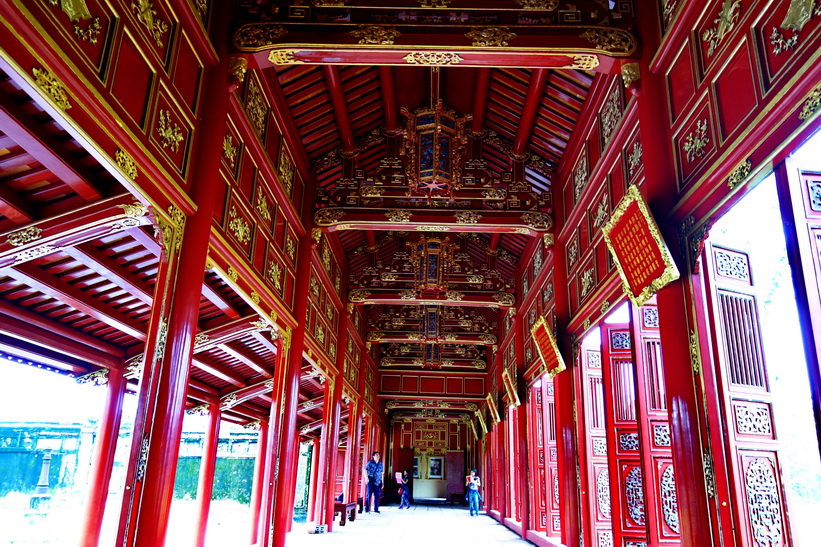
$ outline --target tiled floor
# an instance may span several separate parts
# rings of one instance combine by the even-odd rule
[[[339,526],[337,517],[332,534],[308,534],[304,524],[295,524],[287,540],[287,547],[352,547],[375,546],[398,547],[429,547],[469,545],[476,546],[497,546],[532,545],[484,513],[477,517],[470,517],[468,509],[446,505],[414,505],[409,509],[398,510],[398,506],[381,507],[379,515],[374,513],[357,515],[356,521],[347,523],[344,527]]]

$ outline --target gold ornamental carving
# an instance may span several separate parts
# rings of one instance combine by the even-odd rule
[[[259,303],[261,299],[260,294],[255,291],[251,291],[250,295],[249,296],[250,300],[255,304],[259,304]]]
[[[421,52],[411,52],[402,58],[409,64],[429,66],[439,66],[459,64],[464,59],[457,54],[452,52]]]
[[[446,232],[451,231],[451,227],[442,225],[421,225],[416,228],[416,231],[429,232]]]
[[[275,44],[273,43],[288,32],[282,26],[274,24],[262,23],[246,24],[239,28],[234,35],[234,42],[237,47],[241,49],[258,49]]]
[[[208,334],[202,332],[195,335],[194,341],[194,347],[196,348],[203,345],[208,343],[211,340]]]
[[[450,0],[418,0],[421,8],[436,9],[443,9],[448,7],[450,3]]]
[[[713,22],[716,26],[705,29],[702,33],[702,41],[708,44],[707,57],[712,56],[725,37],[731,33],[738,19],[741,6],[741,0],[724,0],[716,18]]]
[[[62,83],[53,75],[47,70],[39,68],[35,68],[31,71],[34,77],[34,82],[60,109],[67,110],[71,108],[67,93]]]
[[[237,147],[238,146],[234,145],[232,136],[230,134],[226,134],[224,137],[222,149],[223,151],[223,157],[229,165],[231,169],[235,169],[235,164],[237,152]]]
[[[804,120],[808,120],[816,114],[821,106],[821,83],[810,92],[810,93],[804,103],[801,111],[799,115],[799,119]]]
[[[68,17],[70,21],[76,21],[82,19],[89,19],[91,15],[86,4],[86,0],[49,0],[49,3],[54,6],[60,4],[60,8]]]
[[[454,213],[454,217],[458,225],[459,224],[477,224],[482,217],[482,215],[475,211],[462,211]]]
[[[627,158],[628,168],[629,172],[629,176],[632,177],[635,171],[642,162],[642,147],[640,142],[636,141],[633,146]]]
[[[229,279],[234,283],[238,282],[239,274],[237,271],[234,267],[229,265],[227,269],[226,274],[227,278]]]
[[[688,162],[693,162],[694,160],[704,157],[705,149],[710,140],[707,136],[707,119],[702,120],[698,120],[695,129],[685,137],[683,148]]]
[[[245,106],[250,120],[256,132],[260,138],[264,137],[266,127],[268,108],[258,84],[255,79],[251,79],[248,85],[248,89]]]
[[[363,289],[355,289],[350,291],[348,297],[349,301],[355,303],[359,302],[363,302],[369,298],[371,292]]]
[[[791,30],[797,33],[801,31],[814,15],[821,15],[821,5],[816,6],[814,10],[813,9],[816,0],[791,0],[787,13],[784,19],[780,25],[781,28]]]
[[[691,330],[689,338],[689,346],[691,365],[692,369],[695,374],[699,374],[701,370],[701,366],[699,350],[698,345],[698,338],[695,330]]]
[[[462,301],[464,297],[464,293],[459,291],[452,291],[448,290],[446,294],[446,299],[449,301]]]
[[[26,249],[14,255],[15,264],[21,263],[48,255],[61,249],[50,245],[42,245],[27,249]]]
[[[560,68],[583,70],[589,71],[598,67],[600,63],[598,56],[591,54],[580,54],[578,55],[573,55],[573,62],[571,64]]]
[[[81,384],[89,384],[97,386],[104,385],[108,383],[109,370],[104,368],[81,375],[75,379],[76,383]]]
[[[505,199],[507,195],[506,189],[502,188],[490,188],[482,191],[482,195],[484,199],[493,200]]]
[[[157,126],[157,132],[160,137],[160,144],[163,149],[168,148],[174,153],[178,153],[180,143],[185,139],[178,124],[172,122],[170,111],[160,110]]]
[[[332,208],[324,208],[317,211],[314,216],[315,222],[319,225],[329,225],[337,222],[347,214],[342,209]]]
[[[534,229],[542,229],[547,230],[551,228],[553,224],[551,216],[547,213],[533,212],[527,212],[522,214],[520,218],[530,227]]]
[[[42,229],[37,227],[32,226],[10,233],[7,238],[6,242],[12,246],[19,247],[42,238]]]
[[[169,205],[168,212],[174,225],[173,232],[173,237],[169,237],[166,241],[169,241],[167,249],[169,253],[173,252],[178,253],[181,247],[184,230],[187,218],[184,213],[180,209],[173,205]]]
[[[515,298],[512,294],[508,293],[499,292],[494,294],[493,297],[495,301],[504,306],[513,306],[515,303]]]
[[[596,45],[597,49],[609,52],[618,52],[628,54],[633,52],[636,47],[636,40],[628,31],[614,28],[590,28],[580,35],[581,37]]]
[[[312,0],[313,5],[316,7],[341,7],[347,5],[347,0]]]
[[[85,41],[95,46],[98,43],[99,37],[102,27],[99,17],[94,17],[85,28],[81,27],[78,22],[74,21],[72,22],[73,26],[73,31],[77,40],[80,41]]]
[[[371,186],[364,186],[360,188],[359,192],[362,197],[381,197],[384,193],[385,189],[383,187]]]
[[[302,50],[275,50],[270,52],[269,51],[268,60],[273,64],[280,65],[303,64],[303,61],[296,59],[295,55]]]
[[[146,206],[138,202],[131,204],[121,204],[116,207],[123,209],[123,213],[126,217],[133,218],[138,218],[146,216],[149,212]]]
[[[114,161],[125,175],[132,180],[136,179],[138,175],[138,171],[136,163],[131,156],[121,149],[117,149],[114,154]]]
[[[393,45],[396,39],[401,33],[396,30],[395,27],[387,27],[372,25],[360,25],[358,30],[351,31],[350,34],[355,38],[359,39],[358,43],[365,45]]]
[[[734,189],[743,183],[749,176],[751,171],[752,163],[749,159],[747,159],[733,169],[728,176],[727,183],[730,189]]]
[[[266,195],[264,193],[260,192],[257,197],[257,202],[255,208],[258,213],[263,220],[267,221],[271,221],[272,215],[267,199]]]
[[[505,47],[509,45],[507,40],[511,40],[517,36],[506,27],[489,27],[485,28],[474,28],[469,32],[464,35],[472,41],[472,46],[477,47]]]
[[[153,3],[149,0],[136,0],[131,3],[131,8],[137,18],[146,28],[158,47],[163,47],[162,37],[170,28],[168,23],[159,17],[157,11],[154,7]]]
[[[549,11],[554,10],[558,7],[559,0],[517,0],[516,2],[523,10],[534,11]]]
[[[640,69],[639,64],[635,62],[627,63],[621,66],[621,73],[625,89],[628,87],[640,78]]]
[[[248,63],[247,59],[243,57],[231,56],[229,59],[229,73],[235,77],[241,83],[245,81],[245,76],[247,71]]]
[[[241,244],[245,245],[249,243],[251,238],[251,230],[248,222],[238,214],[235,206],[232,206],[229,215],[230,221],[229,219],[228,227],[235,237]]]
[[[409,222],[413,215],[411,211],[407,210],[390,210],[385,213],[386,218],[391,222],[401,223],[405,223]]]

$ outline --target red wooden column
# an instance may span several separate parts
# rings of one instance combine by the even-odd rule
[[[215,46],[222,59],[218,65],[206,68],[203,79],[203,100],[200,108],[209,115],[201,118],[195,137],[191,175],[193,199],[199,209],[188,219],[179,252],[178,268],[173,279],[173,288],[167,301],[158,301],[155,294],[154,307],[171,308],[167,319],[152,323],[151,329],[157,329],[159,342],[151,355],[146,358],[146,374],[149,378],[141,388],[146,390],[146,411],[142,430],[135,429],[134,442],[139,448],[139,463],[134,470],[141,489],[125,501],[129,510],[123,512],[123,517],[129,519],[125,541],[118,541],[119,545],[155,547],[164,545],[176,471],[190,363],[201,295],[201,283],[191,280],[202,280],[207,256],[212,217],[222,183],[219,175],[222,144],[228,107],[228,57],[224,54],[228,15],[215,13],[215,21],[221,21],[214,30]]]
[[[311,462],[311,468],[309,490],[309,496],[307,510],[307,521],[310,522],[314,521],[315,515],[315,506],[317,493],[318,489],[317,488],[320,454],[320,441],[314,438],[313,443]]]
[[[509,426],[515,428],[517,444],[514,448],[514,452],[516,460],[514,464],[517,469],[518,484],[516,486],[517,494],[516,498],[519,502],[519,514],[521,526],[520,534],[523,539],[527,536],[527,530],[531,528],[530,519],[530,484],[528,480],[529,459],[527,422],[529,398],[524,379],[524,370],[526,366],[524,345],[526,324],[524,311],[516,317],[515,326],[516,330],[514,334],[516,373],[517,377],[512,379],[516,383],[520,405],[516,410],[516,423]]]
[[[356,501],[360,494],[360,488],[359,488],[361,473],[360,459],[362,439],[363,409],[364,411],[364,391],[366,376],[366,364],[358,363],[360,372],[358,380],[357,393],[357,399],[348,420],[349,424],[349,437],[348,446],[350,461],[350,482],[348,491],[350,496],[349,501]]]
[[[694,328],[687,299],[691,292],[684,267],[682,278],[666,286],[657,295],[665,387],[670,421],[672,455],[676,480],[682,545],[713,545],[711,529],[703,461],[704,455],[700,434],[699,411],[700,402],[694,383],[690,353],[689,331]],[[637,12],[638,27],[643,43],[640,70],[638,105],[639,124],[646,181],[644,191],[651,209],[655,211],[669,211],[675,194],[672,182],[676,180],[672,161],[666,107],[667,96],[664,75],[652,73],[649,68],[659,42],[658,5],[650,3]],[[663,227],[668,243],[676,242],[675,234]]]
[[[111,369],[108,372],[108,391],[103,414],[95,447],[89,479],[88,494],[81,530],[82,546],[96,547],[98,544],[116,449],[121,419],[123,401],[126,383],[123,377],[123,370]]]
[[[249,542],[252,545],[256,544],[258,539],[259,525],[260,517],[262,506],[266,464],[268,456],[269,420],[259,423],[259,429],[258,452],[255,460],[254,475],[251,498],[251,526]]]
[[[210,506],[212,497],[217,456],[221,415],[218,400],[209,404],[209,421],[205,439],[206,444],[201,462],[197,498],[198,517],[195,547],[203,547],[205,543]]]
[[[329,439],[330,431],[330,417],[329,410],[332,405],[332,391],[330,382],[326,380],[324,386],[322,413],[322,420],[323,426],[320,435],[320,449],[314,503],[314,522],[317,524],[324,524],[325,514],[325,502],[327,498],[326,493],[328,487],[327,472],[327,464],[329,455],[330,443]]]
[[[257,464],[261,466],[261,477],[258,502],[259,508],[257,519],[251,523],[255,529],[254,536],[259,545],[270,545],[270,540],[275,499],[275,476],[279,436],[281,425],[281,396],[283,389],[284,378],[287,372],[285,353],[285,339],[280,335],[276,342],[277,351],[274,369],[274,381],[272,393],[272,402],[267,423],[264,448],[261,446]]]
[[[328,409],[331,420],[331,424],[328,436],[328,458],[326,470],[325,512],[326,518],[325,522],[328,526],[328,531],[331,532],[333,528],[333,514],[337,466],[340,423],[340,412],[342,393],[342,380],[340,376],[339,378],[329,379],[331,398],[331,403]]]
[[[293,501],[295,489],[295,476],[298,459],[298,433],[296,429],[299,384],[305,339],[305,325],[301,324],[296,327],[290,340],[284,340],[284,361],[287,365],[280,404],[281,412],[281,426],[279,430],[279,441],[277,454],[278,464],[274,469],[275,503],[274,521],[272,528],[271,543],[263,544],[284,547],[288,529],[293,516]],[[297,276],[294,293],[294,318],[306,318],[309,298],[309,285],[311,256],[316,245],[309,231],[299,239],[298,252]]]

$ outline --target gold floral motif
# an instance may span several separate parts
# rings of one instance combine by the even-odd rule
[[[176,154],[179,150],[179,145],[185,139],[178,124],[174,123],[171,118],[171,112],[160,109],[158,121],[157,130],[160,137],[160,144],[162,148],[167,148]]]
[[[482,195],[484,199],[490,200],[494,200],[505,199],[507,195],[507,191],[503,188],[490,188],[482,191]]]
[[[741,6],[740,0],[723,0],[722,5],[717,17],[713,22],[716,26],[705,29],[702,34],[702,41],[708,43],[708,48],[707,57],[712,56],[725,37],[731,33],[738,19]]]
[[[34,68],[32,72],[35,84],[60,108],[67,111],[71,106],[65,89],[61,82],[47,70],[38,68]]]
[[[336,208],[324,208],[317,211],[314,215],[314,221],[319,225],[330,225],[338,221],[346,215],[344,210]]]
[[[73,31],[78,41],[86,41],[93,45],[97,44],[102,27],[100,21],[99,17],[95,17],[84,29],[75,21],[73,23]]]
[[[224,136],[222,151],[223,149],[223,157],[227,162],[232,170],[235,168],[235,163],[237,152],[237,146],[234,145],[232,136],[229,133]]]
[[[114,158],[115,162],[126,176],[132,180],[136,179],[138,175],[138,171],[136,163],[125,151],[119,149],[114,152]]]
[[[210,414],[210,404],[202,404],[185,410],[186,415],[206,416]]]
[[[230,56],[229,59],[229,73],[235,77],[241,83],[245,81],[245,76],[247,71],[248,63],[247,59],[243,57],[235,56]]]
[[[288,196],[290,197],[295,173],[293,162],[291,159],[290,154],[286,146],[283,141],[280,151],[278,166],[278,173],[280,181],[285,189]]]
[[[627,88],[634,82],[640,78],[640,68],[638,63],[633,62],[622,65],[621,69],[621,73],[625,89]]]
[[[614,28],[590,28],[580,35],[581,37],[595,44],[597,49],[610,52],[621,52],[627,54],[632,53],[636,47],[636,40],[628,31]]]
[[[431,66],[440,66],[447,65],[458,64],[464,59],[456,53],[448,52],[411,52],[402,58],[409,64]]]
[[[157,47],[163,47],[162,37],[169,30],[169,26],[167,22],[158,17],[158,13],[150,0],[136,0],[131,3],[131,7],[138,20],[147,28],[149,33],[155,41]]]
[[[70,21],[76,21],[80,19],[87,19],[91,17],[91,15],[86,4],[86,0],[48,0],[52,6],[56,6],[60,3],[60,8],[68,17]]]
[[[515,33],[509,31],[508,27],[490,27],[486,28],[473,28],[470,32],[464,35],[472,41],[472,46],[477,47],[505,47],[509,45],[507,40],[511,40],[517,36]]]
[[[233,268],[234,267],[229,265],[226,272],[226,276],[233,282],[236,283],[238,279],[239,275],[237,271]]]
[[[601,304],[600,309],[600,313],[604,314],[610,309],[611,305],[610,300],[606,300]]]
[[[469,275],[471,276],[467,276],[467,282],[470,283],[483,283],[484,281],[484,276],[480,275]],[[469,322],[472,324],[472,321]]]
[[[360,195],[363,197],[381,197],[384,193],[385,189],[383,187],[371,186],[362,186],[359,190]]]
[[[504,306],[513,306],[515,303],[515,298],[512,294],[499,292],[500,293],[495,293],[493,297],[495,301]]]
[[[312,0],[313,5],[317,7],[339,7],[347,5],[347,0]]]
[[[268,266],[267,277],[272,283],[277,290],[281,291],[282,287],[282,282],[281,278],[282,274],[282,268],[277,262],[271,261]]]
[[[161,361],[164,355],[167,340],[168,328],[167,318],[162,317],[158,327],[153,356],[155,363]]]
[[[50,245],[42,245],[21,251],[15,255],[14,254],[15,264],[21,263],[48,255],[61,249]]]
[[[249,81],[245,107],[250,120],[258,136],[262,139],[265,133],[267,120],[268,108],[258,84],[254,78]]]
[[[399,293],[401,300],[415,300],[417,296],[415,290],[411,289],[406,289],[399,292]]]
[[[437,9],[447,8],[450,3],[450,0],[418,0],[421,8],[439,8]]]
[[[405,223],[409,222],[413,215],[411,211],[407,210],[390,210],[385,213],[385,216],[392,222],[398,222]]]
[[[527,212],[522,214],[520,218],[530,227],[534,229],[540,229],[547,230],[551,228],[553,224],[551,216],[547,213],[533,212]]]
[[[349,292],[348,297],[349,301],[355,303],[364,301],[370,296],[371,292],[363,289],[355,289]]]
[[[577,55],[573,55],[573,62],[569,65],[565,66],[561,68],[569,69],[584,70],[589,71],[594,69],[599,66],[600,62],[597,55],[589,54],[581,54]]]
[[[821,5],[817,6],[813,13],[813,5],[817,0],[791,0],[790,5],[784,19],[780,25],[780,28],[792,30],[797,33],[801,31],[811,18],[814,13],[816,15],[821,14]]]
[[[752,163],[749,159],[747,159],[733,169],[728,176],[727,183],[730,189],[734,189],[744,182],[750,174]]]
[[[819,107],[821,107],[821,83],[810,92],[810,93],[804,103],[801,111],[799,115],[799,119],[804,120],[808,120],[819,111]]]
[[[699,374],[701,369],[701,365],[698,344],[698,338],[695,330],[691,330],[689,338],[689,349],[690,353],[691,365],[692,369],[695,374]]]
[[[590,319],[588,317],[583,323],[583,330],[585,331],[589,330],[592,324]]]
[[[42,238],[42,229],[37,227],[30,226],[8,234],[6,242],[11,245],[16,247],[24,245]]]
[[[272,64],[280,65],[303,64],[303,61],[296,59],[295,55],[302,50],[274,50],[269,52],[268,59]]]
[[[255,304],[259,304],[261,298],[259,294],[255,291],[251,291],[251,293],[249,296],[250,300]]]
[[[234,35],[234,43],[240,49],[262,48],[273,44],[278,39],[285,35],[287,32],[281,25],[266,23],[245,24],[238,29]]]
[[[201,19],[204,20],[207,13],[208,5],[208,0],[194,0],[194,5]]]
[[[294,241],[289,234],[286,240],[285,246],[287,255],[293,260],[295,258],[296,250],[296,245]]]
[[[194,347],[196,348],[205,344],[209,342],[210,338],[208,334],[200,332],[202,333],[197,333],[194,339]]]
[[[350,32],[353,37],[359,39],[359,44],[380,45],[393,45],[395,40],[400,34],[394,27],[387,27],[372,25],[359,25],[359,29]]]
[[[693,162],[695,159],[704,157],[705,149],[710,140],[707,136],[707,119],[702,120],[698,120],[696,126],[695,130],[687,135],[683,147],[688,162]]]
[[[464,297],[464,293],[462,292],[456,291],[452,291],[448,290],[446,294],[446,299],[449,301],[462,301]]]
[[[398,275],[396,273],[390,272],[382,272],[380,276],[380,280],[390,282],[395,281],[398,279]]]
[[[634,144],[632,149],[627,158],[629,174],[630,178],[633,176],[634,172],[642,162],[642,147],[640,142],[636,141]]]
[[[598,227],[602,226],[607,219],[609,212],[609,200],[608,195],[606,192],[602,195],[602,199],[598,203],[593,221],[593,226]]]
[[[589,293],[593,286],[594,282],[594,271],[592,267],[583,273],[581,280],[581,295],[585,296]]]
[[[603,106],[600,116],[600,127],[602,143],[607,144],[614,133],[622,117],[621,95],[618,87],[614,86]]]
[[[458,225],[459,224],[476,224],[483,216],[477,212],[473,211],[462,211],[454,213],[454,217]]]
[[[146,206],[138,202],[131,204],[121,204],[116,207],[123,209],[123,213],[126,217],[133,218],[137,218],[146,216],[149,212]]]
[[[332,269],[331,253],[330,246],[327,238],[325,244],[322,248],[321,255],[321,261],[324,268],[326,272],[331,273]]]
[[[269,221],[273,218],[265,195],[261,191],[257,197],[256,209],[262,219]]]
[[[555,9],[558,5],[558,0],[516,0],[516,2],[523,10],[544,11],[550,11]]]
[[[582,152],[582,156],[573,172],[574,187],[573,185],[574,193],[574,202],[578,202],[587,183],[589,175],[588,168],[588,163],[586,154]]]
[[[178,253],[182,244],[182,240],[187,218],[184,213],[180,209],[173,205],[169,205],[168,212],[170,217],[174,225],[173,232],[173,239],[169,239],[170,243],[169,252],[173,251],[174,253]]]
[[[89,384],[97,386],[108,384],[109,369],[104,368],[81,375],[77,377],[75,381],[79,384]]]
[[[229,215],[230,219],[228,227],[239,242],[244,245],[249,243],[251,238],[251,230],[248,222],[237,213],[236,207],[232,206]]]

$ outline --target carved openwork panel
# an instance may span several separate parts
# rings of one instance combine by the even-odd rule
[[[680,533],[680,528],[674,472],[673,465],[667,465],[661,476],[660,485],[660,497],[663,521],[669,529],[676,534]]]
[[[670,430],[669,425],[665,423],[657,423],[653,425],[653,442],[656,447],[671,447]]]
[[[607,456],[607,446],[605,438],[593,438],[593,454],[597,456]]]
[[[739,402],[734,402],[734,408],[735,414],[736,430],[739,434],[750,435],[760,435],[771,436],[773,432],[772,429],[771,416],[769,406],[757,404],[746,404]]]
[[[716,274],[721,277],[733,279],[748,283],[751,283],[749,267],[749,261],[747,255],[743,253],[739,253],[716,247],[714,247],[714,254]]]
[[[642,308],[643,326],[649,329],[655,329],[659,328],[659,322],[658,309],[654,306],[647,306]]]
[[[613,533],[610,531],[600,531],[598,537],[598,547],[613,547]]]
[[[638,433],[625,433],[620,435],[619,436],[619,447],[621,451],[638,451],[640,446]]]
[[[596,477],[596,497],[598,510],[601,517],[605,519],[611,518],[611,508],[610,491],[609,472],[606,467],[600,470]]]
[[[595,350],[586,350],[588,359],[588,367],[592,368],[601,369],[601,355],[599,351]]]
[[[645,513],[645,508],[643,490],[643,481],[642,472],[640,467],[632,467],[626,474],[624,480],[624,492],[627,509],[627,514],[630,520],[636,525],[643,526],[646,524]]]
[[[821,212],[821,179],[808,179],[807,184],[808,198],[810,207],[813,211],[817,211]]]
[[[773,460],[766,457],[750,457],[744,459],[745,466],[744,475],[744,486],[747,502],[750,529],[754,544],[765,547],[776,547],[784,545],[784,519],[780,491]]]
[[[615,331],[611,333],[611,348],[614,350],[629,350],[631,347],[631,338],[629,332],[619,331]]]

